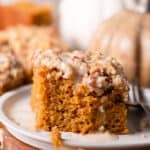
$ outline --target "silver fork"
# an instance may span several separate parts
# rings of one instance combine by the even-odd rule
[[[135,102],[136,103],[141,106],[144,111],[146,115],[146,121],[149,126],[150,124],[150,107],[147,103],[146,98],[143,92],[143,91],[139,85],[135,83],[136,84],[132,84],[131,89],[132,87],[131,91],[132,89],[133,98]]]

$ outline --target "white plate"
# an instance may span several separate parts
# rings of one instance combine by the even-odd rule
[[[11,92],[7,93],[0,98],[0,119],[10,132],[16,137],[22,141],[26,143],[41,149],[47,150],[52,148],[53,147],[50,140],[50,132],[41,131],[37,131],[34,129],[35,121],[35,114],[31,111],[29,103],[31,94],[31,86],[26,86]],[[123,135],[111,135],[107,133],[99,133],[83,135],[79,134],[75,134],[70,132],[62,132],[62,137],[64,144],[64,145],[68,145],[78,147],[102,148],[120,148],[141,146],[145,146],[149,145],[150,147],[150,129],[145,129],[140,132],[136,132],[131,134]],[[137,113],[136,113],[135,117],[134,115],[130,113],[129,116],[129,125],[132,129],[133,125],[135,127],[138,123],[140,116],[140,114],[136,119]],[[150,90],[146,90],[146,94],[150,97]],[[131,120],[133,120],[134,124],[133,123]],[[138,120],[136,123],[134,122]]]

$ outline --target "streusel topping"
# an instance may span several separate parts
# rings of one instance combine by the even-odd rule
[[[125,77],[122,66],[113,58],[111,57],[105,57],[99,52],[86,52],[76,51],[59,54],[57,54],[54,52],[50,50],[44,51],[44,52],[39,50],[35,53],[33,61],[35,67],[41,66],[45,66],[50,69],[56,68],[57,69],[61,71],[61,73],[62,77],[68,79],[74,77],[74,81],[76,82],[76,86],[83,86],[81,85],[88,87],[91,92],[96,92],[97,96],[101,96],[112,91],[117,89],[120,90],[124,91],[124,99],[126,99],[128,95],[128,83]]]

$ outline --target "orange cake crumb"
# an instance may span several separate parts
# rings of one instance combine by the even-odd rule
[[[56,148],[60,146],[62,144],[61,135],[59,129],[57,127],[53,127],[52,130],[50,138],[51,138],[52,142]]]

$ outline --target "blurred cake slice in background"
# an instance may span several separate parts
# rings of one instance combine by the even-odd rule
[[[29,81],[33,80],[32,79],[32,65],[31,60],[32,62],[32,56],[34,52],[38,49],[42,49],[42,50],[46,49],[51,48],[56,52],[67,51],[67,49],[66,45],[62,42],[53,26],[17,26],[15,27],[11,27],[7,29],[0,32],[0,49],[3,49],[3,51],[9,51],[9,50],[13,51],[16,56],[17,60],[21,63],[23,68],[25,71],[26,80]]]
[[[27,2],[20,2],[12,4],[7,5],[1,4],[0,7],[0,19],[1,17],[0,25],[0,29],[3,29],[10,26],[21,25],[19,24],[28,25],[48,25],[53,23],[53,13],[52,6],[44,4],[43,5],[35,4],[25,1]]]
[[[23,84],[24,82],[24,71],[21,65],[17,60],[15,56],[12,52],[8,51],[6,52],[0,51],[0,95],[7,91],[15,88]]]

